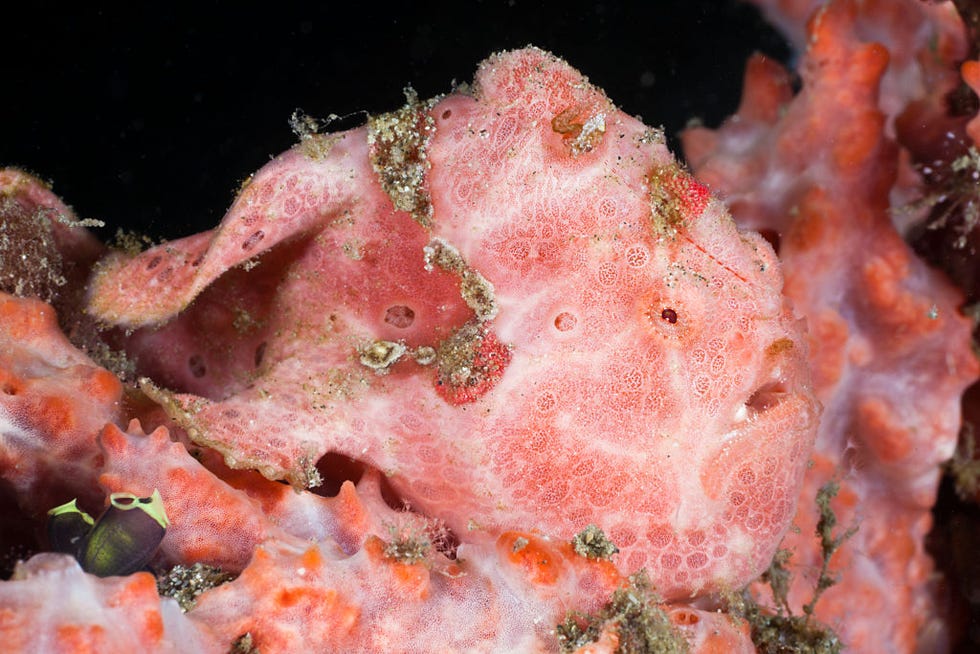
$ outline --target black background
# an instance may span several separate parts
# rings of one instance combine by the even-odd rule
[[[422,98],[449,91],[453,80],[469,82],[479,61],[494,51],[534,44],[560,55],[585,73],[628,113],[642,116],[648,124],[664,126],[671,137],[693,116],[715,125],[736,108],[745,59],[756,49],[785,60],[789,49],[750,6],[734,0],[666,0],[645,2],[533,3],[522,0],[449,4],[405,3],[394,8],[376,3],[321,4],[300,9],[268,2],[261,10],[203,2],[190,11],[155,2],[151,8],[96,9],[38,5],[2,30],[3,55],[0,65],[0,165],[17,165],[53,183],[55,191],[83,217],[105,219],[104,239],[121,226],[169,239],[213,226],[221,218],[241,180],[296,141],[287,121],[297,107],[314,117],[351,114],[330,129],[343,129],[363,124],[364,112],[379,113],[402,105],[404,87],[411,84]]]

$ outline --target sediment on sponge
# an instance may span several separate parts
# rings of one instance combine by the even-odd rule
[[[78,220],[73,212],[50,189],[48,184],[34,176],[14,168],[0,168],[0,291],[21,297],[32,297],[54,305],[66,331],[76,327],[80,320],[84,284],[91,268],[105,248],[84,228],[104,225],[100,220]]]
[[[594,524],[590,524],[573,538],[572,543],[575,552],[581,556],[596,559],[609,559],[615,554],[619,552],[619,550],[601,529]]]
[[[61,288],[68,284],[63,272],[63,259],[56,245],[51,227],[52,216],[40,209],[24,207],[8,194],[0,192],[0,289],[11,294],[26,297],[36,297],[50,303],[59,298]]]
[[[629,577],[627,584],[614,592],[609,602],[598,613],[587,615],[575,613],[570,614],[555,628],[560,650],[564,653],[573,652],[599,640],[608,629],[614,631],[618,644],[616,654],[642,654],[652,652],[667,654],[682,654],[688,651],[687,643],[674,627],[666,613],[657,604],[657,600],[645,572],[641,571]]]
[[[790,591],[792,574],[788,567],[793,554],[789,549],[781,549],[776,552],[769,568],[764,572],[759,581],[769,585],[775,610],[761,606],[749,589],[727,596],[728,611],[734,616],[747,621],[751,628],[751,638],[760,654],[837,654],[842,651],[843,644],[835,631],[814,618],[815,608],[823,592],[836,583],[836,574],[829,568],[831,558],[857,531],[857,527],[851,526],[842,531],[837,529],[837,518],[830,501],[840,492],[837,482],[828,482],[819,489],[814,499],[818,516],[815,533],[820,542],[821,566],[810,599],[803,607],[802,615],[793,615],[788,596]]]
[[[236,575],[223,571],[220,567],[208,565],[199,562],[188,566],[180,564],[174,566],[157,577],[157,589],[161,596],[173,598],[178,602],[182,611],[187,612],[195,606],[197,597],[204,592],[235,579]]]

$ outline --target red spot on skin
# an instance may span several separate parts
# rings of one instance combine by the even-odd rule
[[[475,344],[475,350],[468,366],[469,374],[463,382],[456,381],[441,368],[436,380],[436,389],[439,395],[449,403],[455,406],[474,402],[492,389],[502,376],[505,369],[512,357],[510,349],[499,341],[491,331],[482,333]]]
[[[685,173],[680,173],[669,178],[667,189],[672,194],[687,216],[697,217],[704,211],[710,198],[710,193],[706,186],[697,181],[693,176]]]
[[[690,219],[700,216],[707,206],[710,196],[709,189],[677,165],[672,165],[655,167],[650,173],[651,197],[655,213],[669,225],[678,226]]]

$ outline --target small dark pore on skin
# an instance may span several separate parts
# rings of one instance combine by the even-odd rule
[[[410,307],[403,305],[394,305],[387,308],[384,319],[384,322],[400,329],[404,329],[411,326],[415,317],[415,313]]]
[[[192,375],[196,378],[200,378],[206,375],[206,365],[202,356],[198,354],[193,354],[188,361],[188,367]]]
[[[574,329],[578,321],[575,315],[569,312],[561,312],[554,318],[554,325],[557,330],[561,332],[566,332]]]
[[[265,235],[263,230],[258,230],[254,232],[244,240],[241,246],[243,251],[248,251],[254,248],[260,242],[264,239]]]
[[[667,322],[671,324],[676,324],[678,318],[677,314],[675,310],[670,308],[664,308],[661,313],[661,318]]]

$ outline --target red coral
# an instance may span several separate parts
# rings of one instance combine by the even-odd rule
[[[147,437],[135,420],[126,434],[113,424],[106,425],[99,440],[106,455],[104,471],[98,479],[107,494],[124,491],[144,495],[159,489],[168,514],[177,516],[168,529],[161,547],[163,555],[170,564],[201,562],[237,572],[247,564],[256,545],[268,537],[281,534],[269,520],[264,519],[254,502],[246,495],[229,487],[190,456],[181,444],[172,442],[165,427],[160,427]]]
[[[757,58],[749,65],[740,113],[714,133],[695,129],[684,136],[695,172],[728,201],[739,223],[767,231],[777,243],[786,274],[786,292],[810,324],[810,356],[816,391],[825,408],[814,455],[794,522],[801,529],[786,536],[797,574],[789,598],[798,612],[814,591],[806,570],[819,569],[821,554],[812,502],[818,488],[833,477],[841,480],[841,493],[832,505],[842,526],[859,526],[857,534],[831,558],[831,568],[841,571],[840,582],[825,592],[817,606],[817,616],[837,629],[852,651],[913,651],[917,643],[935,643],[939,617],[928,579],[933,566],[923,547],[942,462],[950,456],[960,423],[959,397],[979,371],[969,341],[970,323],[958,312],[962,298],[943,277],[922,263],[902,241],[889,216],[889,201],[901,160],[897,146],[888,136],[889,113],[878,96],[878,85],[888,69],[889,53],[881,44],[864,42],[859,36],[866,27],[854,2],[834,1],[819,10],[809,22],[808,52],[801,65],[803,90],[793,99],[786,74],[774,64]]]
[[[84,652],[97,652],[101,654],[128,654],[136,651],[157,654],[174,654],[191,651],[206,654],[224,651],[207,632],[202,632],[181,613],[176,601],[158,596],[155,578],[150,573],[141,572],[125,577],[98,578],[84,573],[74,560],[65,555],[43,554],[19,565],[12,580],[0,583],[0,635],[6,652],[44,652],[54,654],[78,654]]]
[[[980,95],[980,61],[969,60],[962,63],[961,72],[963,79],[970,87],[974,92]],[[966,131],[969,136],[977,147],[980,147],[980,117],[973,117],[966,127]]]
[[[0,476],[11,484],[22,507],[31,512],[42,512],[78,495],[85,503],[97,500],[94,482],[99,456],[96,437],[103,424],[117,418],[123,388],[118,379],[72,346],[59,329],[54,309],[38,300],[15,297],[0,293],[0,426],[3,442],[0,452]]]

